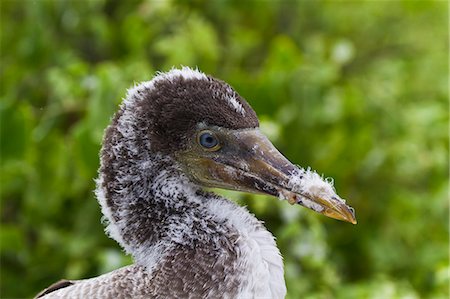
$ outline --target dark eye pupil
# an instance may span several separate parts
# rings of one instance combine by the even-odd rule
[[[210,133],[203,133],[200,137],[200,144],[205,147],[208,148],[212,148],[218,144],[218,142],[216,138]]]

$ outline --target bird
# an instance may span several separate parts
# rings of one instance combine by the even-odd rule
[[[104,133],[95,193],[101,208],[106,234],[119,243],[126,253],[132,256],[133,264],[93,278],[81,280],[62,280],[42,291],[36,298],[282,298],[286,295],[282,257],[274,237],[255,216],[244,207],[213,192],[211,188],[218,188],[269,195],[286,201],[293,205],[300,205],[335,219],[356,223],[355,212],[336,192],[333,183],[312,170],[295,165],[282,155],[260,130],[257,115],[245,99],[228,84],[194,68],[184,66],[157,73],[150,81],[136,84],[130,89]]]

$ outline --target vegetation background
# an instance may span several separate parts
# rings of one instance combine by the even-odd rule
[[[257,214],[276,237],[284,257],[289,298],[448,298],[449,271],[448,186],[449,165],[448,108],[448,3],[444,1],[191,1],[1,1],[1,7],[1,165],[1,298],[28,298],[60,278],[79,279],[98,275],[130,263],[117,244],[105,236],[100,220],[101,214],[93,192],[103,131],[128,88],[136,82],[150,79],[156,72],[182,65],[193,66],[228,82],[251,103],[260,117],[262,127],[279,149],[291,160],[334,178],[337,191],[356,209],[358,221],[356,226],[326,218],[311,211],[269,198],[238,193],[225,193]]]

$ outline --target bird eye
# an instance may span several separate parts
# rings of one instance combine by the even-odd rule
[[[214,151],[218,150],[220,147],[217,137],[215,136],[213,132],[209,131],[203,131],[199,133],[198,138],[198,143],[207,150]]]

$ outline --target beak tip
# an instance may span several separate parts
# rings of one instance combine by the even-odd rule
[[[355,212],[354,208],[353,208],[349,206],[348,207],[349,212],[350,210],[351,216],[350,218],[349,216],[349,222],[355,225],[357,224],[356,215],[355,217]]]
[[[341,214],[343,217],[345,221],[349,222],[354,225],[358,224],[357,223],[357,222],[354,209],[352,207],[348,206],[346,206],[346,209],[344,209],[345,212]]]
[[[321,213],[328,217],[347,222],[351,223],[355,225],[357,222],[355,214],[354,209],[347,205],[343,203],[339,204],[341,205],[332,206],[331,208],[326,209],[322,212]]]

